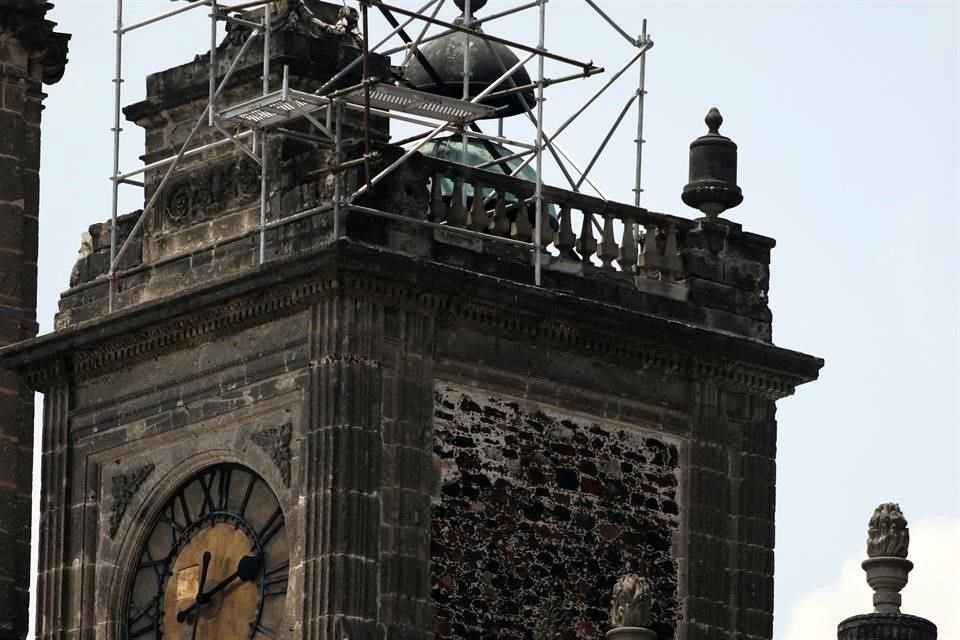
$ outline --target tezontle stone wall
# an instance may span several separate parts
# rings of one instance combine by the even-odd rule
[[[606,604],[616,577],[628,572],[645,574],[655,589],[652,626],[669,639],[681,617],[677,591],[677,566],[671,549],[679,523],[679,449],[677,443],[657,432],[655,426],[631,427],[603,424],[520,401],[441,384],[435,394],[434,451],[441,473],[432,513],[432,589],[436,638],[527,638],[530,620],[537,620],[554,600],[569,612],[569,637],[593,639],[610,626]]]

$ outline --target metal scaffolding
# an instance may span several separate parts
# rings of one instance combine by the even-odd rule
[[[231,4],[223,0],[182,0],[182,6],[126,26],[123,21],[124,0],[116,0],[114,133],[109,281],[109,309],[113,311],[118,265],[183,159],[226,145],[234,145],[260,168],[259,262],[265,262],[266,231],[302,218],[332,212],[334,238],[341,234],[341,217],[353,209],[393,219],[401,215],[360,206],[354,202],[442,132],[461,135],[465,165],[467,146],[471,139],[498,143],[521,151],[490,161],[505,167],[506,160],[522,159],[509,175],[515,176],[532,162],[535,167],[535,232],[531,243],[465,229],[455,231],[524,247],[532,253],[535,285],[541,283],[544,151],[548,152],[574,192],[587,183],[604,201],[609,199],[589,175],[621,122],[636,103],[637,113],[634,203],[640,206],[646,53],[652,46],[644,19],[642,33],[634,39],[592,0],[583,0],[605,22],[637,50],[633,56],[553,132],[544,128],[544,91],[550,86],[603,73],[603,68],[551,52],[546,48],[547,0],[525,2],[474,21],[470,0],[464,0],[462,22],[450,23],[436,17],[445,0],[430,0],[414,11],[378,0],[356,0],[362,19],[363,53],[311,93],[290,86],[288,69],[283,68],[281,87],[271,87],[270,39],[274,29],[273,0],[240,0]],[[209,77],[207,103],[176,155],[124,172],[120,168],[123,45],[126,34],[200,7],[208,7],[210,26]],[[334,201],[268,221],[270,187],[266,138],[272,134],[326,142],[334,149]],[[392,84],[369,76],[369,55],[405,53],[405,63],[420,55],[419,46],[452,33],[463,33],[463,93],[459,100]],[[639,83],[584,169],[573,160],[556,139],[639,60]],[[497,109],[481,102],[486,98],[501,97],[535,89],[535,110],[523,98],[518,99],[535,131],[532,142],[504,137],[502,118],[496,135],[482,133],[475,121],[496,116]],[[403,154],[374,176],[370,171],[370,116],[389,118],[421,127],[421,132],[400,142],[407,145]],[[236,67],[254,40],[263,37],[262,94],[238,104],[217,104]],[[165,168],[162,178],[127,237],[118,244],[117,231],[119,190],[123,184],[143,189],[145,183],[135,177]],[[536,9],[539,41],[533,46],[491,35],[477,28],[513,14]],[[470,97],[471,58],[469,44],[472,38],[482,42],[499,62],[501,75],[477,95]],[[219,22],[245,26],[252,30],[217,83],[217,35]],[[342,126],[346,110],[362,112],[364,150],[363,157],[344,162]],[[393,29],[370,47],[368,9],[377,8]],[[344,190],[343,169],[363,164],[364,183],[348,195]],[[522,87],[514,84],[513,73],[537,57],[537,79]],[[527,54],[509,68],[491,45],[499,44]],[[545,77],[546,59],[572,67],[576,72],[554,78]],[[361,82],[339,90],[330,89],[358,65],[362,65]],[[212,142],[194,146],[193,138],[204,124],[220,137]],[[310,123],[310,134],[291,130],[285,125],[300,118]],[[422,26],[414,39],[405,30],[414,22]],[[445,225],[403,217],[404,221],[436,227]],[[403,44],[387,47],[397,37]]]

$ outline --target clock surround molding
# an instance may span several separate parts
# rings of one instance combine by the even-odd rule
[[[292,433],[291,444],[296,442],[301,416],[302,392],[296,391],[265,402],[253,408],[240,409],[178,428],[155,437],[159,444],[149,439],[138,443],[138,451],[122,458],[104,462],[103,458],[116,452],[106,451],[87,459],[101,477],[101,495],[110,495],[109,486],[113,474],[125,474],[140,468],[149,460],[156,467],[130,499],[124,517],[120,518],[115,539],[106,529],[111,518],[112,506],[107,500],[101,505],[99,517],[99,540],[96,551],[98,596],[95,604],[98,623],[97,637],[106,640],[126,640],[126,601],[138,556],[150,533],[150,527],[160,510],[179,488],[204,470],[223,464],[235,464],[246,468],[260,476],[276,497],[284,515],[291,566],[287,590],[300,589],[300,573],[295,568],[294,553],[301,553],[302,519],[294,497],[280,470],[266,451],[256,444],[251,436],[266,429],[288,425]],[[287,598],[285,619],[291,619],[293,599]],[[224,447],[224,438],[236,443],[236,448]],[[192,456],[182,453],[194,449]]]

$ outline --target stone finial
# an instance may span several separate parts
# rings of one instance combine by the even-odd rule
[[[533,633],[534,640],[562,640],[572,637],[572,623],[570,610],[558,599],[552,599],[545,604],[535,625]]]
[[[612,628],[606,635],[609,640],[656,640],[657,634],[652,630],[648,628],[652,603],[652,587],[647,579],[635,574],[626,574],[615,583],[612,594],[610,613]]]
[[[689,181],[682,191],[682,199],[685,204],[701,211],[710,219],[715,219],[726,210],[738,206],[743,200],[742,192],[737,183],[737,146],[733,141],[719,133],[719,129],[723,122],[723,118],[717,107],[711,107],[704,120],[708,128],[708,133],[694,140],[690,145],[689,168]]]
[[[906,558],[908,554],[909,540],[909,531],[905,517],[897,503],[883,503],[876,508],[869,522],[867,544],[867,555],[871,558],[883,556],[890,557]]]
[[[723,122],[723,118],[717,107],[711,107],[704,120],[708,127],[709,134],[714,135],[719,135],[719,129]]]
[[[652,591],[649,583],[646,579],[635,574],[627,574],[620,578],[614,585],[610,611],[611,623],[613,627],[647,627],[649,623],[652,600]]]
[[[906,559],[909,541],[907,523],[898,505],[893,503],[886,503],[878,506],[870,520],[868,527],[867,553],[869,557],[862,563],[869,586],[874,589],[873,601],[875,613],[892,614],[900,614],[901,597],[900,591],[906,586],[909,572],[913,569],[913,563]]]
[[[915,640],[937,640],[937,627],[932,622],[920,617],[901,613],[901,590],[906,586],[913,563],[906,559],[909,543],[909,533],[906,519],[896,503],[883,503],[875,509],[868,526],[867,552],[868,558],[862,562],[868,584],[873,590],[873,612],[852,616],[840,622],[837,629],[837,640],[860,640],[864,638]]]

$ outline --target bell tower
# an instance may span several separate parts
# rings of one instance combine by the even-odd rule
[[[568,186],[546,183],[542,163],[563,151],[543,126],[544,87],[604,70],[544,48],[497,37],[495,14],[475,15],[484,2],[463,0],[454,22],[383,3],[330,4],[314,0],[214,4],[211,19],[227,22],[227,36],[192,61],[148,76],[146,99],[123,110],[145,133],[144,166],[114,175],[115,183],[142,182],[145,208],[90,227],[90,249],[78,260],[51,333],[2,349],[0,360],[45,394],[39,637],[125,640],[150,638],[427,639],[603,637],[692,640],[726,637],[771,639],[777,400],[817,377],[823,360],[774,345],[767,297],[773,241],[725,218],[743,200],[736,173],[737,146],[721,132],[719,112],[707,116],[708,133],[691,144],[690,180],[682,199],[706,216],[689,219],[585,193],[589,170]],[[369,26],[373,9],[384,14],[401,49],[381,49]],[[575,73],[551,80],[522,68],[538,57],[575,67]],[[533,142],[510,137],[511,117],[534,123]],[[653,44],[645,37],[632,40],[638,61]],[[412,29],[418,18],[443,33]]]
[[[42,0],[0,0],[0,347],[31,338],[37,334],[36,309],[40,150],[40,126],[44,85],[58,82],[64,73],[69,35],[53,31],[56,24],[44,18],[52,5]],[[27,634],[27,610],[30,579],[29,573],[33,434],[33,393],[19,373],[0,369],[0,505],[0,627],[0,638],[21,639]]]

